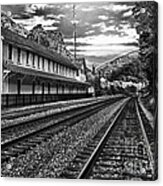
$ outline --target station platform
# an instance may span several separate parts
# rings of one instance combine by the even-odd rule
[[[24,106],[8,108],[1,108],[1,115],[9,114],[13,112],[15,113],[16,112],[27,111],[33,109],[38,109],[40,108],[52,106],[60,108],[71,104],[87,102],[92,101],[104,99],[109,99],[121,97],[124,95],[121,94],[117,94],[119,95],[113,95],[97,97],[86,98],[78,99],[73,99],[64,101],[60,101],[47,103],[39,104]]]

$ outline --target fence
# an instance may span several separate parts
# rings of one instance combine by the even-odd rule
[[[88,93],[86,94],[19,94],[21,95],[13,94],[2,94],[1,97],[1,107],[4,108],[9,107],[13,107],[29,105],[44,103],[53,102],[64,100],[78,99],[91,97],[93,95]]]

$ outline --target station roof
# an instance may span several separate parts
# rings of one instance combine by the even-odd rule
[[[74,84],[81,86],[89,86],[91,85],[87,82],[82,82],[72,78],[69,78],[62,76],[52,73],[41,71],[34,69],[21,66],[16,65],[9,63],[5,64],[4,62],[4,66],[9,70],[16,73],[19,73],[31,76],[41,77],[45,79],[55,80],[53,81],[58,82],[62,83],[61,82],[65,83]]]
[[[74,64],[67,58],[57,53],[58,52],[51,51],[47,48],[41,45],[37,44],[37,43],[26,38],[11,31],[7,29],[1,28],[1,34],[4,38],[4,40],[16,46],[24,49],[35,53],[41,56],[56,62],[58,63],[74,69],[78,69],[78,67]]]

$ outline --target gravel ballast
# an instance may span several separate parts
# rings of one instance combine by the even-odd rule
[[[95,135],[101,128],[111,117],[120,107],[127,99],[122,100],[117,102],[113,104],[93,115],[81,121],[70,127],[65,127],[62,131],[55,134],[52,138],[45,142],[43,142],[39,145],[38,145],[33,149],[29,151],[25,154],[20,155],[16,158],[12,158],[7,162],[2,163],[1,168],[1,176],[6,177],[43,177],[48,178],[46,177],[57,178],[61,174],[63,170],[73,159],[76,155],[78,151],[82,149]]]

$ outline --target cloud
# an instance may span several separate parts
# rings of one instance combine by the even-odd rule
[[[133,3],[105,2],[100,2],[98,3],[76,3],[76,18],[79,22],[77,25],[77,45],[78,55],[82,55],[86,57],[90,63],[94,61],[94,63],[100,63],[107,60],[106,59],[121,53],[137,47],[136,41],[138,36],[133,26],[134,21],[131,15],[132,11]],[[64,34],[65,42],[69,49],[73,51],[73,38],[72,11],[72,3],[63,4],[36,4],[14,5],[2,5],[2,10],[7,11],[11,11],[14,19],[18,23],[20,23],[25,26],[25,28],[29,30],[33,28],[37,24],[42,24],[45,30],[59,30]]]
[[[117,12],[128,10],[134,6],[129,6],[125,4],[124,5],[112,4],[111,3],[110,8],[111,10]]]
[[[131,8],[130,10],[124,13],[123,16],[124,17],[128,17],[132,15],[132,13]]]
[[[100,23],[92,24],[92,28],[101,27],[103,24],[103,22],[98,22]]]
[[[76,48],[79,50],[78,55],[83,55],[87,57],[88,56],[96,56],[96,57],[112,55],[118,55],[118,54],[130,51],[136,49],[136,47],[135,46],[121,45],[117,44],[119,45],[106,45],[96,46],[92,45],[88,46],[81,47],[83,46]],[[71,48],[70,46],[69,49],[73,50],[72,46]]]
[[[108,35],[102,34],[98,35],[95,35],[83,37],[77,38],[77,42],[84,43],[88,43],[86,44],[97,46],[110,45],[122,43],[131,43],[135,42],[135,39],[131,37],[127,36],[121,37],[117,35],[116,36],[112,35],[106,36]],[[73,38],[68,38],[70,39],[66,39],[67,42],[73,42]]]
[[[69,46],[70,48],[70,46],[74,46],[74,42],[70,41],[69,41],[65,39],[65,44]],[[87,46],[91,44],[86,43],[76,42],[76,46]]]
[[[89,35],[95,33],[95,31],[94,30],[90,30],[84,33],[87,35]]]
[[[90,12],[94,10],[94,8],[92,7],[85,7],[81,9],[83,12]]]
[[[108,20],[108,17],[104,15],[100,15],[99,14],[98,19],[104,20]]]
[[[20,13],[22,14],[16,14],[11,17],[14,19],[23,19],[23,20],[32,18],[33,17],[29,14],[25,13]]]
[[[50,14],[46,16],[46,19],[52,19],[59,20],[65,17],[65,15],[63,14],[56,15]]]

